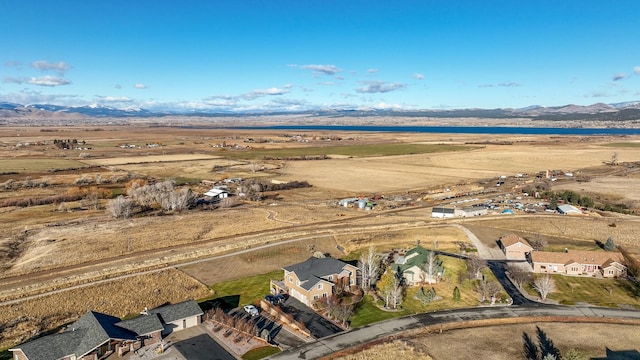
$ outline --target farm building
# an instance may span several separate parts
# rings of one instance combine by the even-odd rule
[[[486,208],[481,206],[473,206],[460,209],[454,208],[448,208],[441,206],[432,208],[432,218],[443,218],[464,217],[468,217],[486,215],[488,212]]]
[[[470,206],[472,207],[467,207],[462,209],[460,212],[460,216],[464,217],[468,217],[477,216],[487,215],[488,212],[486,207],[482,206]]]
[[[339,287],[344,288],[348,288],[356,285],[356,280],[357,268],[340,260],[328,257],[323,258],[311,257],[306,261],[283,268],[284,272],[284,280],[280,281],[272,280],[270,286],[273,293],[286,293],[308,306],[314,301],[333,295]]]
[[[574,206],[567,204],[562,204],[564,205],[559,205],[557,208],[559,213],[562,214],[570,215],[575,214],[582,214],[582,211]]]
[[[224,189],[216,187],[214,187],[205,193],[204,195],[210,197],[214,199],[220,199],[227,198],[229,195],[228,191]]]
[[[434,207],[432,210],[432,217],[435,218],[451,218],[455,217],[455,209],[453,208],[446,208],[442,206],[443,207]]]
[[[93,311],[87,313],[60,333],[44,336],[9,349],[13,354],[13,358],[17,360],[75,359],[103,359],[114,353],[120,357],[143,346],[159,343],[163,337],[174,331],[196,326],[201,323],[203,312],[195,301],[191,300],[144,311],[140,316],[131,319],[123,320],[113,316]]]
[[[618,277],[626,275],[626,267],[623,263],[623,258],[621,253],[617,252],[592,251],[580,250],[568,250],[563,252],[532,251],[528,257],[528,259],[535,273],[554,273],[570,275],[576,275],[599,276],[610,278]]]
[[[500,247],[504,253],[507,259],[526,260],[529,253],[533,251],[533,247],[528,243],[528,241],[512,233],[508,235],[501,237],[498,241]]]

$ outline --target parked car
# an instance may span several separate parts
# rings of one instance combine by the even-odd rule
[[[250,315],[253,316],[257,316],[259,313],[259,311],[256,306],[252,305],[245,305],[244,307],[244,311]]]
[[[265,296],[265,300],[270,303],[274,305],[279,305],[283,303],[284,303],[285,299],[283,295],[281,294],[276,294],[274,295],[270,294]]]

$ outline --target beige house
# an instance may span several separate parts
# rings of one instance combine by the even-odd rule
[[[620,277],[626,275],[626,267],[623,263],[623,258],[621,253],[617,252],[592,251],[576,250],[569,250],[564,252],[557,252],[535,251],[531,252],[529,256],[529,260],[535,273],[554,273],[570,275],[579,275],[600,276],[610,278]]]
[[[284,279],[281,281],[271,281],[271,291],[275,293],[286,293],[308,306],[311,306],[313,302],[322,298],[330,296],[342,289],[348,289],[352,286],[356,286],[357,274],[357,267],[336,259],[328,257],[322,258],[310,257],[306,261],[283,268],[284,272]]]
[[[498,240],[499,245],[506,257],[506,259],[521,260],[526,260],[529,253],[533,251],[533,247],[528,243],[528,241],[512,233],[503,237]]]

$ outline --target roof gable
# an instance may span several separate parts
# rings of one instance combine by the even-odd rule
[[[341,274],[345,267],[350,267],[351,265],[337,259],[328,257],[322,258],[311,257],[303,262],[282,268],[288,272],[293,272],[302,284],[310,280],[312,284],[307,286],[312,286],[316,284],[318,279],[326,278],[331,275]]]
[[[169,323],[178,320],[196,316],[203,315],[203,311],[194,300],[189,300],[180,303],[167,305],[150,310],[149,309],[149,314],[155,314],[159,315],[164,323]]]
[[[503,247],[506,248],[517,244],[520,243],[527,246],[527,247],[532,248],[532,247],[529,242],[525,239],[524,239],[513,233],[510,234],[505,236],[499,239]]]

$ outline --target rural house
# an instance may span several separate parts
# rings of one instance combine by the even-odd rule
[[[579,275],[600,276],[608,278],[620,277],[626,275],[626,267],[623,263],[623,258],[621,253],[617,252],[592,251],[578,250],[568,250],[563,252],[534,251],[530,253],[529,260],[535,273],[556,273],[570,275]]]
[[[202,319],[203,312],[195,301],[190,300],[176,304],[164,306],[150,310],[145,310],[140,316],[126,320],[122,320],[116,317],[91,310],[60,333],[45,336],[22,344],[10,349],[15,360],[55,360],[62,359],[67,360],[78,359],[95,360],[105,358],[113,353],[119,356],[139,348],[160,342],[163,337],[176,330],[180,330],[200,324]]]
[[[284,272],[284,280],[280,281],[271,281],[271,290],[275,293],[286,293],[309,306],[315,301],[321,298],[330,296],[342,289],[348,288],[356,285],[357,268],[340,260],[328,257],[321,258],[315,257],[310,257],[306,261],[283,268]]]
[[[526,260],[529,253],[533,251],[533,247],[528,243],[529,242],[513,233],[502,237],[497,241],[500,247],[504,253],[507,259],[512,260]]]
[[[435,254],[429,254],[432,252],[420,246],[418,246],[406,252],[404,256],[398,258],[391,266],[392,271],[396,273],[400,272],[408,285],[414,285],[426,282],[431,283],[435,283],[444,275],[444,270],[441,260],[433,259],[435,260],[434,267],[435,265],[434,273],[430,275],[425,271],[425,266],[430,255],[435,256]]]

